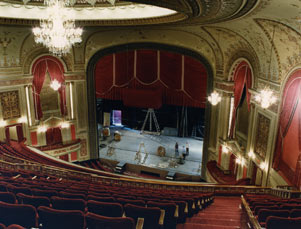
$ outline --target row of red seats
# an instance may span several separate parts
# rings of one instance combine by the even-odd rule
[[[165,225],[173,225],[170,229],[175,227],[177,220],[175,220],[175,208],[177,208],[177,217],[179,220],[182,216],[182,222],[185,221],[185,217],[198,212],[200,208],[204,207],[211,203],[213,199],[212,194],[198,194],[187,192],[167,191],[155,189],[151,190],[140,188],[117,187],[110,185],[96,184],[84,182],[72,181],[63,181],[59,179],[50,179],[43,177],[39,177],[34,179],[26,174],[19,174],[13,177],[0,177],[2,185],[0,183],[0,188],[7,189],[1,191],[9,191],[16,194],[20,204],[29,200],[31,201],[36,200],[39,198],[47,202],[45,206],[57,206],[53,201],[63,201],[62,206],[67,206],[65,198],[55,196],[63,196],[69,198],[67,201],[76,202],[89,203],[91,209],[94,200],[94,204],[99,205],[99,202],[112,202],[107,204],[116,206],[119,204],[124,207],[127,203],[135,204],[142,203],[140,207],[145,209],[145,203],[149,210],[150,206],[164,208],[162,204],[162,199],[167,205],[165,210],[166,212]],[[3,172],[7,175],[9,174],[8,170]],[[85,207],[85,210],[81,209],[83,213],[87,211]],[[33,197],[36,196],[47,196],[45,197]],[[36,205],[31,202],[34,207]],[[14,173],[9,175],[16,175]],[[39,208],[41,205],[35,207]],[[49,196],[51,201],[48,200]],[[141,209],[140,210],[136,212],[141,212]]]
[[[245,198],[249,206],[253,213],[256,217],[260,225],[268,229],[274,229],[283,228],[290,229],[290,228],[294,229],[301,228],[301,199],[283,199],[269,195],[252,195],[248,194],[250,195],[245,195]],[[283,225],[287,225],[284,228]]]

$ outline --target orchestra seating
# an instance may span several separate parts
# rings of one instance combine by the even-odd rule
[[[138,218],[143,218],[143,228],[176,228],[176,225],[185,223],[186,219],[193,216],[213,202],[213,193],[173,190],[151,189],[143,187],[125,187],[109,183],[101,183],[74,176],[70,173],[70,177],[64,179],[38,171],[27,170],[23,168],[18,170],[9,169],[0,167],[0,222],[4,228],[51,228],[77,229],[75,228],[101,228],[101,225],[111,228],[135,228],[135,223],[140,222]],[[5,154],[13,160],[18,160],[22,153],[6,144],[1,142],[2,149],[6,149]],[[37,163],[37,156],[29,156],[29,157],[22,155],[31,163]],[[44,166],[40,161],[39,166]]]

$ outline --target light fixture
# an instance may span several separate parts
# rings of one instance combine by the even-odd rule
[[[218,104],[221,100],[221,96],[215,91],[214,90],[208,98],[208,101],[214,106]]]
[[[59,82],[55,79],[56,80],[52,80],[50,84],[50,86],[53,90],[57,91],[61,86],[61,83]]]
[[[255,100],[260,104],[263,109],[267,109],[269,107],[277,101],[277,98],[273,95],[273,91],[271,89],[267,88],[266,88],[262,90],[261,90],[259,94],[255,96]]]
[[[222,152],[227,154],[228,153],[230,152],[230,149],[228,145],[222,145]]]
[[[70,124],[68,122],[64,121],[63,122],[62,121],[60,125],[61,127],[62,128],[69,128],[70,126]]]
[[[7,121],[3,120],[0,120],[0,127],[5,127],[7,125]]]
[[[255,155],[253,151],[249,151],[248,155],[251,159],[255,159]]]
[[[37,130],[38,133],[43,133],[47,131],[47,126],[45,125],[40,125]]]
[[[27,118],[24,116],[23,116],[19,118],[18,121],[20,123],[26,123],[27,122]]]
[[[240,165],[244,166],[245,164],[245,162],[244,157],[243,159],[240,155],[238,158],[236,158],[235,162]]]
[[[75,21],[72,15],[70,9],[69,11],[65,5],[65,1],[55,0],[48,0],[44,2],[47,6],[47,18],[40,21],[40,27],[33,28],[33,31],[36,43],[41,43],[49,49],[49,51],[58,56],[64,55],[70,52],[72,46],[76,43],[81,42],[82,28],[75,28]]]
[[[261,162],[259,166],[261,168],[259,169],[266,170],[267,168],[267,164],[265,162]]]

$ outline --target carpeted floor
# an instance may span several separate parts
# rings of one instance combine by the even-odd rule
[[[245,217],[240,206],[241,202],[241,197],[215,197],[214,203],[202,211],[201,211],[196,215],[191,218],[187,219],[185,224],[177,225],[177,229],[239,229],[237,228],[243,229],[247,229]]]

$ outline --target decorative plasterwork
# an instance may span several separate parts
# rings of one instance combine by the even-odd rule
[[[268,79],[273,81],[280,82],[285,78],[292,68],[301,62],[300,52],[301,50],[301,46],[300,42],[301,36],[297,31],[287,25],[280,22],[275,21],[266,19],[257,19],[256,21],[270,41],[273,49],[271,63],[270,71],[268,75],[270,76]],[[274,34],[274,40],[273,37],[273,32]]]
[[[19,103],[19,95],[18,91],[11,91],[7,92],[4,92],[0,93],[1,102],[2,110],[2,116],[4,120],[5,120],[22,117],[21,116],[21,115]]]
[[[256,153],[263,159],[265,159],[267,150],[269,132],[270,128],[270,119],[259,113],[258,112],[257,125],[256,135],[255,144],[255,148],[254,146],[255,153]]]

